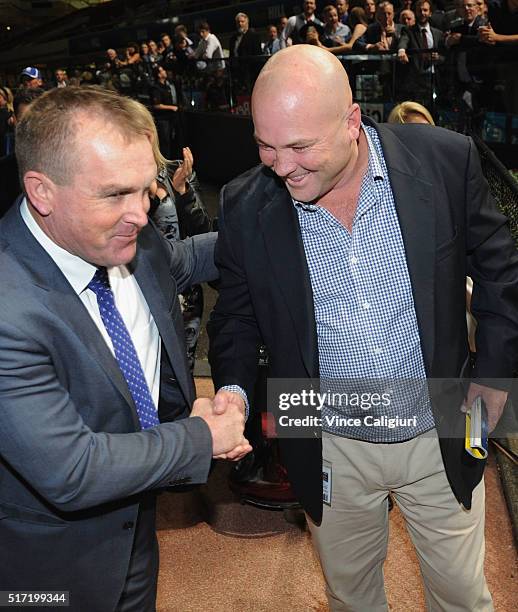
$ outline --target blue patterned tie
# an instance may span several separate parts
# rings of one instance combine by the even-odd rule
[[[133,342],[122,318],[115,304],[113,295],[110,285],[106,268],[100,266],[87,287],[96,294],[99,309],[103,323],[112,341],[115,355],[122,373],[127,383],[129,390],[134,401],[142,429],[148,429],[159,424],[157,412],[140,362]]]

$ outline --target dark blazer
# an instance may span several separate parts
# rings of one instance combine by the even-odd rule
[[[479,325],[477,338],[478,360],[473,376],[511,377],[518,359],[518,257],[503,216],[498,211],[481,172],[479,159],[472,139],[443,129],[424,125],[377,125],[364,117],[364,122],[375,126],[380,135],[404,241],[427,377],[432,378],[458,377],[470,363],[465,314],[465,280],[468,273],[475,281],[472,308]],[[265,343],[269,357],[269,377],[295,379],[318,378],[319,365],[312,290],[296,211],[285,185],[268,169],[261,165],[232,181],[222,191],[216,261],[220,269],[220,294],[208,327],[211,343],[209,356],[216,388],[237,383],[252,397],[257,365],[257,347]],[[443,385],[432,399],[447,476],[457,499],[469,509],[472,490],[482,476],[483,462],[471,458],[463,449],[463,416],[459,411],[463,390],[459,385]],[[315,437],[303,439],[278,439],[295,493],[309,515],[318,523],[322,515],[322,441]]]
[[[253,29],[248,29],[246,33],[243,36],[237,50],[237,56],[234,52],[235,43],[238,35],[235,32],[231,37],[229,43],[230,57],[242,57],[262,55],[261,40],[260,36]]]
[[[163,424],[151,430],[141,431],[134,403],[120,369],[90,315],[57,266],[32,235],[21,218],[18,203],[9,210],[0,223],[0,459],[0,583],[5,590],[70,590],[71,610],[89,612],[113,612],[122,592],[132,548],[139,505],[151,491],[176,484],[205,482],[211,461],[212,447],[210,431],[202,419],[186,417],[195,395],[185,353],[182,319],[176,293],[215,274],[212,253],[215,234],[205,234],[170,247],[151,223],[140,232],[137,255],[130,265],[162,337],[159,416]]]
[[[487,23],[486,20],[479,15],[475,19],[471,27],[466,21],[461,24],[451,29],[452,33],[460,33],[462,37],[459,43],[456,47],[460,49],[465,49],[480,45],[484,48],[487,48],[487,46],[479,42],[477,33],[479,28]]]
[[[431,54],[412,52],[424,49],[421,27],[417,24],[409,28],[403,27],[401,35],[398,42],[397,49],[406,49],[410,61],[408,65],[398,65],[399,78],[404,82],[409,83],[413,81],[412,80],[424,75],[428,76],[430,65]],[[444,33],[438,29],[430,26],[433,40],[433,49],[440,53],[444,51]],[[417,81],[413,84],[418,88],[419,82]],[[438,78],[438,74],[435,70],[435,78]]]
[[[412,50],[424,48],[421,30],[421,25],[417,24],[409,28],[403,27],[398,45],[398,49]],[[441,51],[444,46],[444,33],[440,30],[430,25],[434,45],[434,49]]]
[[[357,41],[357,45],[363,50],[365,49],[367,44],[375,44],[381,41],[382,30],[381,26],[377,21],[368,26],[364,35]],[[395,30],[391,42],[390,50],[397,50],[403,27],[401,24],[394,24],[394,28]]]

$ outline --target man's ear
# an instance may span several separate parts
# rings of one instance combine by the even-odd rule
[[[43,173],[35,171],[27,171],[23,178],[25,191],[32,205],[40,215],[45,217],[53,212],[55,192],[55,184]]]
[[[361,124],[361,111],[360,107],[357,103],[353,103],[347,119],[349,133],[352,140],[358,140],[360,134]]]

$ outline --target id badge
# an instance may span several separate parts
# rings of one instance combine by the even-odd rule
[[[323,463],[322,473],[323,491],[323,501],[326,505],[331,506],[332,492],[332,464],[324,460]]]

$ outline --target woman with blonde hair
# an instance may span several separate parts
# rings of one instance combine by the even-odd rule
[[[12,91],[8,87],[2,86],[0,89],[0,95],[5,101],[5,106],[10,113],[14,113],[14,108],[13,103],[14,97]],[[3,102],[0,106],[4,106]]]
[[[398,123],[402,124],[409,123],[419,123],[435,125],[433,118],[427,108],[417,102],[411,101],[404,101],[393,108],[388,117],[388,123]]]

